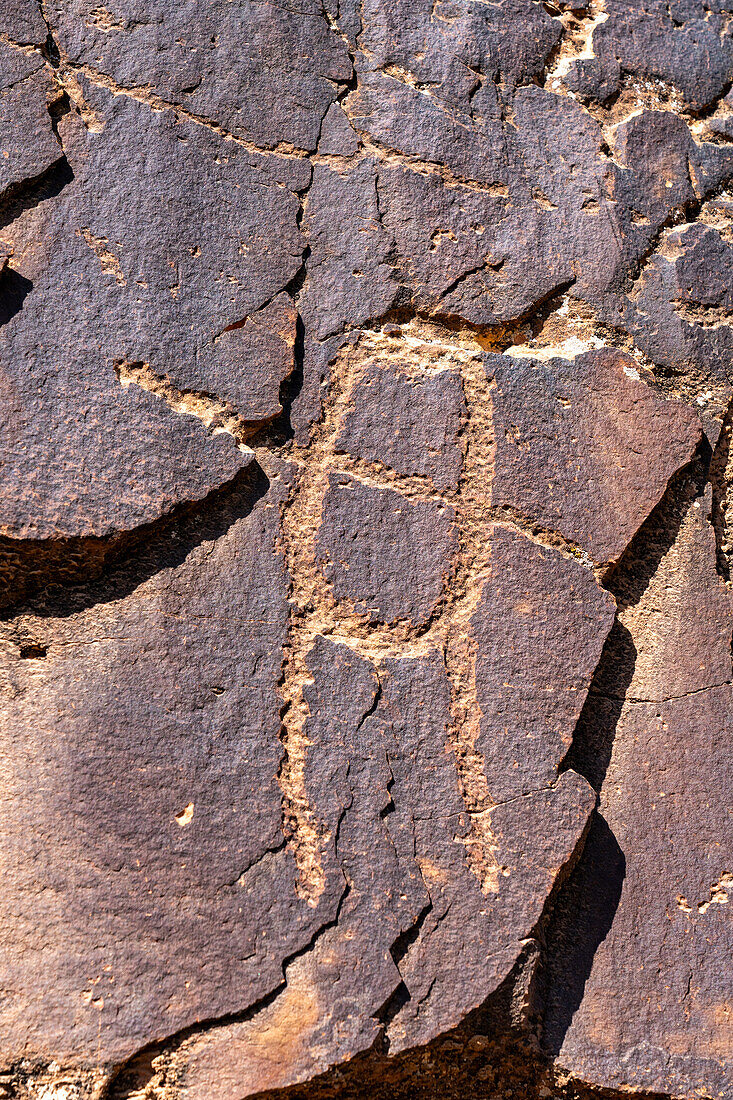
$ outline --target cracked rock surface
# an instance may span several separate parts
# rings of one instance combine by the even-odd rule
[[[733,1097],[733,778],[730,765],[733,512],[733,3],[722,0],[201,0],[0,0],[0,866],[0,1095],[19,1100],[413,1100]]]

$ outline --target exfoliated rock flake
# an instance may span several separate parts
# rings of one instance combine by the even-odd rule
[[[595,1097],[733,1099],[733,662],[733,92],[733,0],[105,0],[0,0],[0,1095],[15,1100],[583,1100]]]

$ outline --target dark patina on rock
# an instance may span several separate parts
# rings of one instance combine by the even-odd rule
[[[430,618],[453,571],[453,559],[457,546],[453,509],[446,504],[411,499],[392,489],[371,486],[351,476],[331,473],[323,505],[322,521],[318,537],[318,555],[324,577],[332,586],[337,599],[347,599],[361,612],[374,621],[390,622],[407,619],[416,624],[424,623]]]
[[[409,1096],[430,1094],[438,1048],[496,1003],[563,1098],[589,1088],[723,1099],[731,1096],[730,584],[730,416],[733,295],[732,6],[725,0],[566,2],[442,0],[188,0],[175,6],[159,0],[0,0],[0,764],[4,797],[0,826],[0,1088],[20,1096],[239,1100],[269,1089],[340,1088],[349,1065],[371,1097],[376,1064],[414,1067]],[[502,1085],[468,1057],[471,1095],[495,1097]]]

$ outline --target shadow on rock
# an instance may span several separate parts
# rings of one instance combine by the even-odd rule
[[[626,871],[626,860],[609,826],[599,813],[595,811],[582,856],[557,900],[545,931],[546,946],[544,968],[545,1004],[543,1039],[544,1047],[553,1055],[558,1054],[573,1017],[580,1004],[597,949],[609,932],[619,903]]]

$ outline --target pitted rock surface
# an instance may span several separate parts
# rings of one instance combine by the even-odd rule
[[[0,1093],[21,1100],[237,1100],[274,1091],[299,1100],[519,1095],[535,1100],[585,1100],[589,1089],[721,1099],[733,1096],[730,788],[733,318],[733,6],[726,0],[499,0],[110,1],[0,0],[0,767],[2,774],[0,940]],[[501,1060],[507,1038],[521,1047],[521,1072]]]

